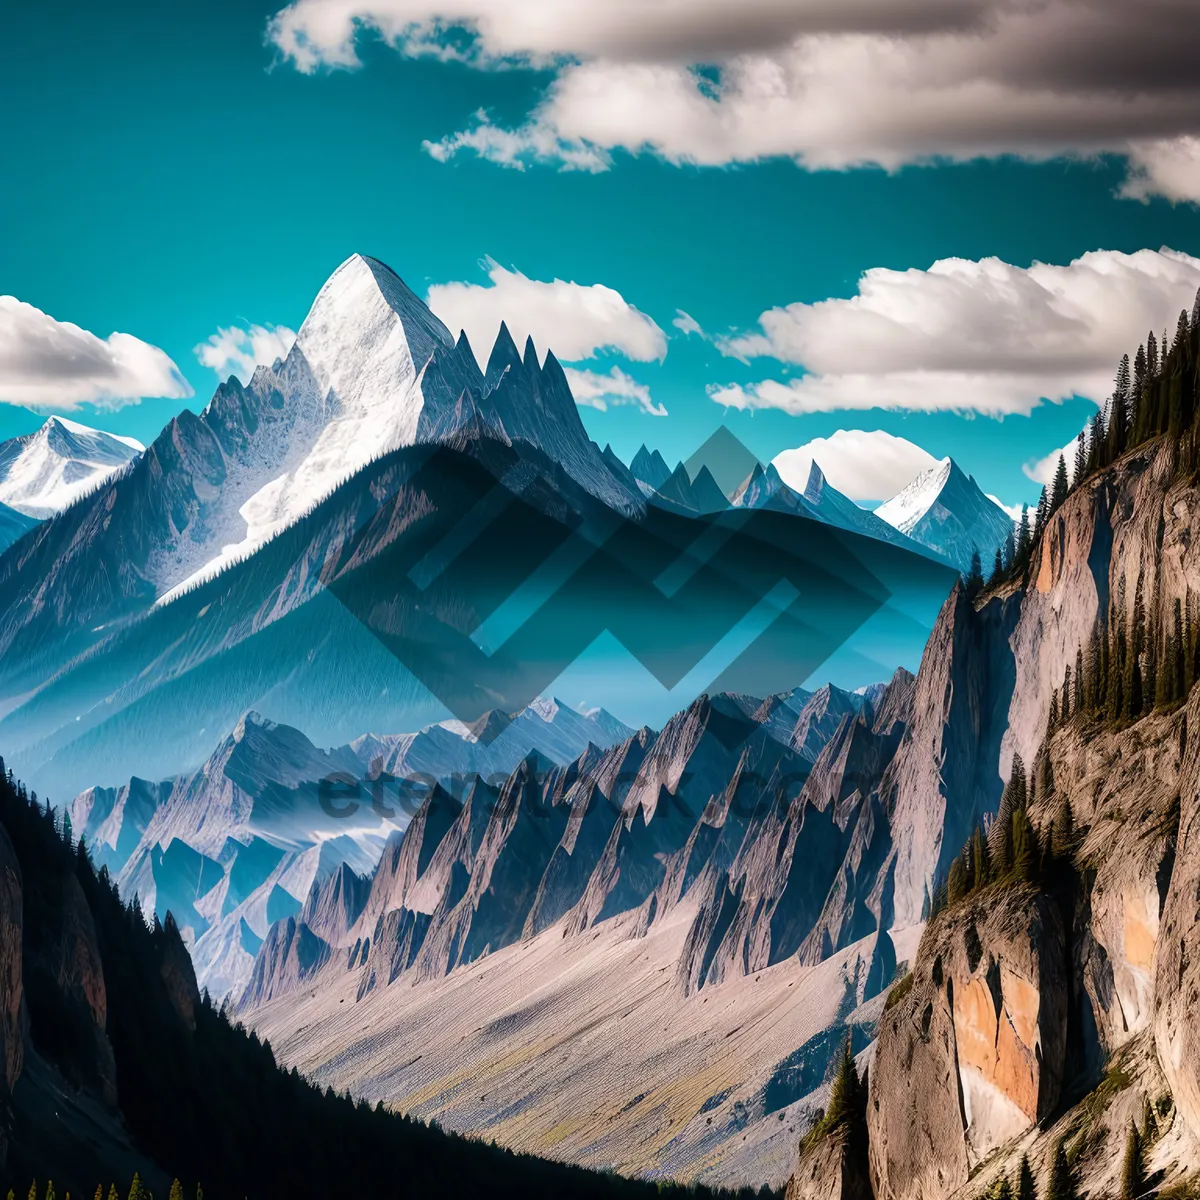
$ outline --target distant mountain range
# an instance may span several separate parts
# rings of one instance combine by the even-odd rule
[[[921,475],[896,496],[872,512],[857,504],[831,486],[815,459],[802,493],[786,484],[773,464],[762,466],[723,426],[698,453],[672,471],[659,452],[641,446],[629,466],[641,492],[652,502],[707,513],[726,507],[773,508],[794,512],[947,562],[963,573],[969,570],[972,552],[977,549],[986,566],[1013,526],[1008,514],[982,492],[974,480],[948,458]],[[714,471],[722,471],[728,482],[726,492],[715,482]]]
[[[35,432],[0,443],[0,503],[36,521],[55,515],[98,486],[141,454],[145,448],[134,439],[106,433],[58,416],[52,416]]]
[[[730,505],[722,462],[667,473],[651,460],[656,489],[587,438],[564,374],[551,353],[542,362],[531,342],[521,354],[503,326],[483,372],[464,336],[455,340],[399,278],[376,260],[355,256],[342,265],[320,292],[287,359],[257,370],[248,386],[227,380],[200,415],[182,411],[143,454],[22,539],[19,553],[0,554],[0,742],[30,784],[55,799],[138,776],[162,780],[196,768],[249,710],[294,727],[325,746],[346,743],[368,730],[389,734],[420,729],[453,714],[471,723],[489,710],[518,711],[554,687],[557,676],[609,631],[620,653],[604,670],[623,672],[624,709],[609,701],[594,671],[576,702],[602,703],[634,725],[646,723],[647,671],[658,671],[655,725],[691,701],[700,688],[772,692],[796,684],[841,652],[860,683],[887,673],[899,653],[914,660],[953,577],[917,546],[862,516],[853,528],[827,487],[811,503],[764,475],[763,498]],[[757,608],[791,574],[804,585],[804,597],[754,633]],[[587,605],[564,591],[560,621],[536,617],[550,577],[586,591]],[[704,680],[687,677],[705,648],[721,642],[723,656]],[[681,619],[697,626],[681,639]]]
[[[68,810],[75,833],[85,837],[97,866],[107,867],[126,895],[137,893],[146,912],[173,913],[191,950],[200,983],[219,997],[241,991],[272,923],[298,914],[313,889],[348,886],[356,876],[372,874],[390,834],[403,830],[433,787],[450,797],[478,784],[498,790],[517,765],[530,758],[549,770],[628,738],[633,732],[601,710],[584,716],[554,702],[543,702],[513,718],[491,713],[483,723],[500,731],[487,743],[475,731],[454,721],[400,737],[365,736],[329,752],[316,747],[299,731],[248,713],[196,771],[154,783],[135,777],[118,788],[88,788],[74,799]]]

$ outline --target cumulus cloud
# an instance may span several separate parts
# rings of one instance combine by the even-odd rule
[[[451,56],[482,66],[511,61],[553,68],[556,75],[541,104],[514,129],[499,129],[484,119],[429,146],[440,159],[467,150],[511,167],[539,159],[603,170],[615,149],[651,152],[673,162],[724,164],[784,155],[809,168],[883,166],[1013,155],[1039,160],[1060,156],[1121,155],[1131,164],[1124,195],[1200,201],[1195,139],[1200,128],[1200,79],[1185,31],[1196,19],[1192,0],[765,0],[349,0],[293,0],[270,21],[268,39],[301,71],[359,66],[356,44],[362,35],[380,37],[404,54]]]
[[[485,264],[491,285],[457,282],[430,286],[427,302],[435,313],[452,331],[464,330],[483,366],[503,320],[519,346],[531,335],[540,352],[553,351],[557,358],[572,362],[592,358],[601,350],[616,350],[635,362],[661,360],[667,353],[666,335],[654,320],[626,301],[618,291],[598,283],[586,285],[561,280],[537,281],[488,259]]]
[[[1043,485],[1052,485],[1060,455],[1064,458],[1069,478],[1073,470],[1076,451],[1076,440],[1074,439],[1066,445],[1051,452],[1045,456],[1031,460],[1023,465],[1022,470],[1026,477],[1036,483]]]
[[[667,410],[663,405],[652,400],[649,387],[638,382],[618,367],[613,366],[608,374],[571,368],[563,368],[576,404],[606,411],[611,406],[635,405],[647,416],[668,416]]]
[[[784,482],[797,491],[804,491],[812,464],[815,460],[831,485],[855,501],[883,501],[895,495],[920,474],[936,464],[937,460],[919,445],[881,430],[840,429],[827,438],[816,438],[799,447],[783,451],[774,458],[773,464]]]
[[[113,408],[147,397],[185,399],[194,393],[168,354],[128,333],[114,332],[104,339],[69,322],[59,321],[36,307],[10,296],[0,296],[0,402],[39,408],[71,410],[86,402]]]
[[[1056,402],[1078,396],[1101,402],[1110,394],[1118,355],[1135,349],[1150,329],[1174,328],[1180,308],[1189,308],[1200,284],[1200,259],[1166,249],[1128,253],[1093,251],[1065,266],[1036,263],[1026,269],[995,260],[938,260],[927,270],[872,269],[862,276],[856,296],[772,309],[761,315],[758,330],[719,341],[724,353],[743,359],[768,357],[802,367],[805,373],[789,380],[711,387],[713,400],[735,408],[778,408],[795,414],[872,408],[1026,415],[1045,400]]]
[[[677,315],[672,321],[672,325],[688,336],[695,334],[702,338],[706,335],[701,325],[689,314],[681,309],[677,309]]]
[[[296,333],[284,325],[251,325],[247,328],[235,327],[221,327],[203,343],[195,347],[194,352],[202,365],[210,368],[223,380],[234,374],[244,384],[248,383],[256,367],[262,365],[270,367],[278,359],[286,358],[296,339]]]

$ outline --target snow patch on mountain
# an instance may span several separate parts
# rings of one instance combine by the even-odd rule
[[[919,476],[899,493],[876,510],[875,515],[915,541],[941,554],[962,571],[969,569],[973,552],[978,551],[986,567],[993,552],[1004,540],[1012,526],[1009,514],[980,490],[973,477],[965,474],[948,456]]]
[[[0,503],[28,517],[43,519],[54,515],[94,489],[144,451],[143,445],[134,439],[97,430],[60,416],[52,416],[35,432],[0,443]]]

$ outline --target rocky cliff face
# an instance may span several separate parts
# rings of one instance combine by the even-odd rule
[[[0,1081],[3,1085],[0,1107],[6,1103],[21,1072],[24,1059],[25,1022],[22,956],[22,884],[20,867],[8,835],[0,827],[0,1068]],[[4,1160],[4,1136],[0,1133],[0,1165]]]
[[[1061,1092],[1067,1041],[1067,975],[1064,932],[1057,912],[1045,897],[1026,889],[1006,888],[939,916],[926,930],[914,969],[882,1017],[872,1070],[867,1110],[871,1173],[876,1195],[905,1200],[927,1200],[952,1194],[995,1148],[1053,1111]]]

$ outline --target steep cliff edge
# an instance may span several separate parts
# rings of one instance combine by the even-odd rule
[[[896,988],[880,1025],[867,1104],[871,1174],[876,1195],[905,1200],[931,1200],[951,1194],[996,1147],[1052,1112],[1061,1092],[1067,1041],[1067,978],[1064,933],[1058,911],[1046,895],[1028,886],[999,885],[983,891],[971,902],[939,914],[926,930],[912,975]]]

